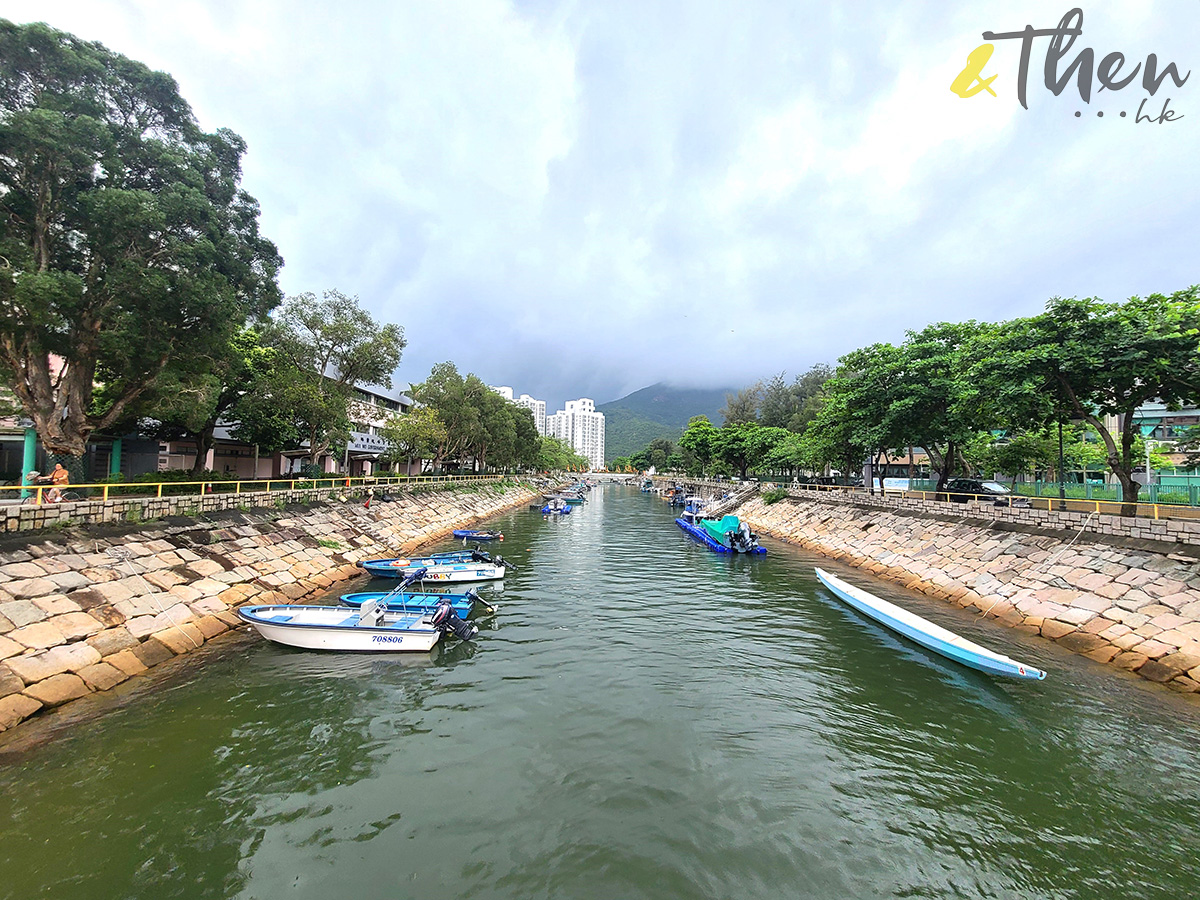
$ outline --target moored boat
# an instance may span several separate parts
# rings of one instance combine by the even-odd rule
[[[730,515],[717,520],[703,518],[690,506],[675,521],[679,527],[715,552],[722,552],[756,554],[765,554],[767,549],[758,544],[757,536],[752,532],[747,524],[742,522],[735,516]]]
[[[563,515],[570,514],[572,507],[564,498],[553,498],[546,503],[546,505],[541,508],[541,512],[546,515],[556,514],[557,515]]]
[[[429,651],[445,633],[452,633],[464,640],[471,640],[479,629],[457,616],[447,600],[428,612],[392,611],[372,599],[356,611],[341,606],[271,605],[243,607],[237,610],[238,617],[253,627],[263,637],[276,643],[302,649],[367,652]]]
[[[504,535],[498,531],[475,530],[469,529],[454,529],[451,534],[457,539],[486,541],[495,540],[503,541]]]
[[[852,607],[888,628],[932,651],[967,666],[989,674],[1026,679],[1040,680],[1046,677],[1045,672],[983,647],[921,617],[842,580],[819,568],[814,568],[818,579],[838,597]]]
[[[470,616],[478,603],[485,606],[479,599],[479,595],[473,590],[461,594],[403,591],[396,590],[388,592],[358,592],[341,595],[338,601],[344,606],[356,609],[373,600],[386,606],[389,611],[404,611],[416,613],[430,612],[443,602],[449,602],[455,614],[464,619]]]
[[[406,578],[421,569],[426,569],[421,580],[431,582],[464,582],[503,579],[507,567],[516,569],[502,557],[475,550],[469,558],[460,561],[431,558],[403,558],[364,560],[359,562],[359,566],[373,576],[383,578]]]

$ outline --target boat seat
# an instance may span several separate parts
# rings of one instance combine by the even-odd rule
[[[357,613],[350,615],[345,619],[337,623],[337,626],[342,627],[342,626],[349,627],[359,624],[360,619]]]
[[[282,623],[287,622],[292,620],[293,616],[291,615],[278,615],[274,616],[264,617],[269,621]]]

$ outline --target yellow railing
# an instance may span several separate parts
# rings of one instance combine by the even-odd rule
[[[169,489],[194,487],[196,496],[218,493],[231,494],[285,490],[296,490],[298,484],[303,489],[333,489],[337,488],[360,489],[384,486],[400,486],[477,483],[503,480],[512,476],[501,475],[419,476],[379,476],[351,477],[333,475],[319,478],[278,478],[247,480],[131,482],[104,482],[66,485],[59,488],[65,494],[86,490],[100,495],[61,502],[86,502],[90,500],[108,501],[111,495],[162,498],[164,486]],[[15,491],[19,499],[25,491],[30,495],[21,499],[36,504],[47,502],[46,495],[56,486],[43,484],[31,485],[0,485],[0,500],[12,500]],[[189,496],[190,491],[175,493],[172,489],[169,496]]]
[[[1014,508],[1044,509],[1054,511],[1086,512],[1096,514],[1121,515],[1124,504],[1118,500],[1079,499],[1051,497],[1032,497],[1016,494],[1003,496],[972,494],[947,494],[947,492],[890,490],[886,493],[925,500],[964,502],[969,500],[993,503],[999,499],[1002,506],[1010,505]],[[1136,503],[1136,516],[1155,519],[1166,518],[1200,518],[1200,509],[1186,504],[1140,503]]]

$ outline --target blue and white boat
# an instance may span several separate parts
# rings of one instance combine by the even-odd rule
[[[694,506],[689,506],[675,521],[680,528],[714,552],[729,553],[765,554],[767,549],[758,544],[757,535],[752,532],[747,524],[742,522],[735,516],[726,516],[720,519],[704,519]]]
[[[392,591],[390,592],[359,592],[341,595],[338,601],[345,607],[357,609],[366,603],[373,600],[386,606],[389,611],[398,612],[431,612],[441,602],[448,601],[456,615],[464,619],[470,616],[476,607],[478,595],[472,591],[462,594],[443,594],[428,592]]]
[[[1047,676],[1045,672],[983,647],[896,605],[877,597],[834,576],[819,568],[814,569],[820,582],[850,606],[890,629],[934,652],[967,666],[989,674],[1025,679],[1041,680]]]
[[[504,541],[504,535],[498,531],[474,530],[470,529],[454,529],[451,534],[457,539],[485,541],[497,540]]]
[[[500,556],[473,550],[469,557],[458,560],[433,557],[380,559],[359,561],[359,566],[376,578],[406,578],[421,569],[425,569],[423,581],[450,583],[503,579],[506,568],[515,568]]]
[[[545,515],[566,515],[571,513],[572,507],[565,499],[557,497],[550,500],[541,508],[541,512]]]
[[[358,611],[339,606],[273,605],[243,607],[236,610],[239,618],[253,627],[264,638],[283,645],[303,649],[368,652],[429,651],[444,634],[453,634],[464,640],[471,640],[478,632],[478,628],[457,616],[447,600],[433,610],[420,612],[393,611],[375,601],[367,601]]]

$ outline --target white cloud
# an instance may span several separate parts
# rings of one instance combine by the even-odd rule
[[[901,340],[904,331],[938,319],[995,318],[1032,312],[1053,293],[1098,293],[1110,297],[1180,287],[1193,279],[1200,81],[1169,92],[1184,120],[1141,126],[1116,114],[1135,94],[1100,92],[1078,120],[1070,91],[1055,99],[1041,87],[1042,40],[1033,51],[1028,112],[1015,103],[1017,42],[1002,42],[989,65],[1001,97],[957,98],[948,87],[984,31],[1053,26],[1062,13],[1031,1],[996,7],[877,2],[854,5],[750,3],[513,3],[495,0],[432,3],[134,2],[5,3],[0,14],[21,21],[44,20],[174,74],[205,128],[229,126],[249,140],[245,185],[263,204],[263,228],[288,260],[282,283],[288,292],[338,287],[406,327],[410,343],[400,377],[417,381],[441,359],[557,403],[565,396],[593,395],[600,401],[660,379],[741,382],[784,368],[795,372],[873,340]],[[1200,8],[1186,4],[1097,3],[1087,8],[1082,46],[1124,51],[1133,62],[1152,52],[1192,69]]]

